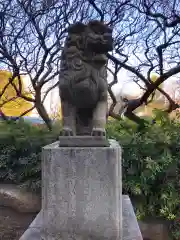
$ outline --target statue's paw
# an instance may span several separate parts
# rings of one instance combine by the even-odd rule
[[[106,135],[106,133],[104,128],[93,128],[91,136],[92,134],[92,136],[96,136],[105,137]]]
[[[63,128],[60,134],[62,136],[73,136],[74,135],[72,129],[67,127]]]

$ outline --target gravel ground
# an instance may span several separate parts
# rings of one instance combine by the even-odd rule
[[[5,207],[0,207],[0,240],[19,240],[20,237],[23,233],[28,227],[35,217],[35,214],[19,213],[15,211],[12,209]]]

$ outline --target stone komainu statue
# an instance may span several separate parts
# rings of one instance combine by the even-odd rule
[[[112,30],[105,23],[98,21],[91,21],[86,25],[79,22],[70,26],[68,30],[68,34],[62,54],[61,59],[61,67],[59,77],[59,86],[63,119],[63,128],[62,135],[65,136],[82,135],[105,136],[105,129],[107,110],[107,72],[106,68],[108,59],[106,55],[108,51],[111,51],[113,47]]]

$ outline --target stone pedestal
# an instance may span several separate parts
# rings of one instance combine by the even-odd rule
[[[116,141],[110,140],[110,147],[59,147],[59,142],[54,143],[43,148],[42,157],[42,209],[35,219],[19,240],[142,240],[142,238],[133,208],[130,200],[128,196],[122,196],[121,161],[121,149]]]
[[[122,206],[121,153],[121,149],[117,142],[112,140],[109,147],[60,147],[58,142],[54,143],[43,148],[42,156],[42,209],[34,221],[29,228],[19,240],[62,240],[78,239],[85,240],[99,240],[103,239],[112,240],[117,240],[122,239]]]

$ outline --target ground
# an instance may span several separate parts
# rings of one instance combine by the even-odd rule
[[[19,213],[17,212],[12,209],[4,207],[0,207],[0,240],[19,240],[20,237],[23,233],[28,227],[33,220],[35,216],[35,214]]]

